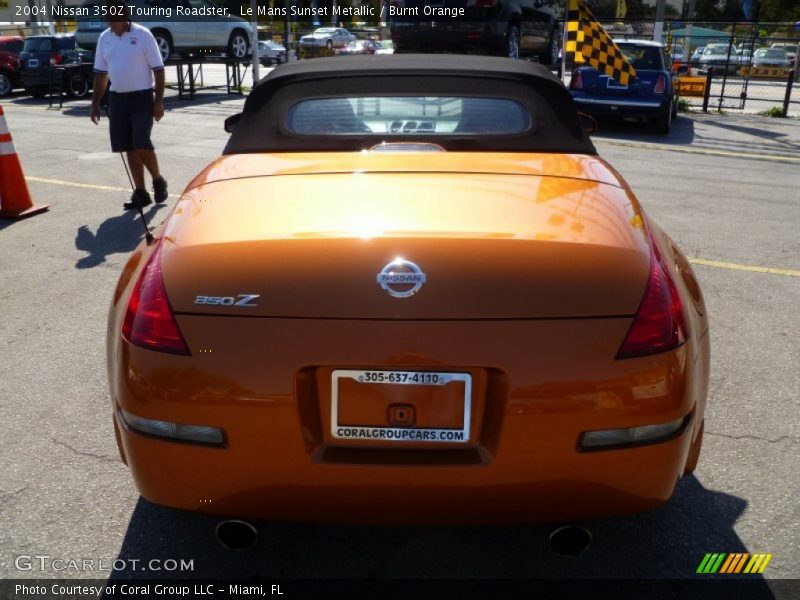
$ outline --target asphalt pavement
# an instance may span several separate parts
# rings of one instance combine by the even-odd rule
[[[49,212],[18,222],[0,222],[0,578],[109,577],[108,572],[30,567],[18,557],[40,555],[68,559],[126,560],[115,576],[269,577],[576,578],[692,578],[705,552],[762,552],[774,555],[764,574],[764,598],[776,589],[774,579],[800,579],[800,526],[798,462],[800,438],[800,316],[800,121],[743,116],[681,116],[669,136],[656,136],[635,125],[604,123],[595,139],[599,153],[623,174],[646,208],[694,262],[711,317],[712,375],[703,453],[695,476],[682,479],[671,503],[643,514],[589,522],[594,543],[577,559],[553,555],[546,542],[551,525],[466,528],[393,528],[261,523],[258,546],[241,554],[224,550],[213,537],[215,519],[158,507],[140,498],[115,448],[106,378],[105,353],[106,314],[121,266],[143,236],[134,214],[120,210],[130,190],[119,157],[110,152],[105,121],[96,127],[89,122],[87,101],[68,102],[62,110],[49,110],[43,102],[17,96],[2,104],[35,201],[50,204]],[[222,120],[241,109],[241,97],[203,91],[191,102],[168,98],[166,117],[154,128],[154,142],[174,200],[193,175],[220,153],[226,141]],[[192,572],[143,572],[131,560],[193,560]],[[168,213],[167,207],[150,208],[146,215],[156,224]]]

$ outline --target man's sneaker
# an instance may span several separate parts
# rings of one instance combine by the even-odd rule
[[[129,202],[123,204],[123,208],[126,210],[134,210],[140,207],[144,208],[145,207],[152,203],[151,197],[147,191],[143,189],[136,189],[133,193]]]
[[[167,182],[162,175],[159,179],[153,180],[153,184],[154,198],[156,203],[161,203],[165,202],[168,198],[168,193]]]

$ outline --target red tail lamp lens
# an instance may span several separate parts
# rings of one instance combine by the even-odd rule
[[[651,237],[650,273],[642,301],[632,324],[621,347],[618,352],[616,358],[621,359],[649,355],[664,352],[680,346],[687,339],[688,329],[682,300],[665,264],[655,241]]]
[[[175,354],[190,355],[190,352],[182,336],[169,303],[162,277],[161,258],[162,245],[160,241],[144,268],[133,290],[127,309],[122,330],[123,337],[134,345],[156,351]]]

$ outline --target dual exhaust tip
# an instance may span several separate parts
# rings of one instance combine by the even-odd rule
[[[583,553],[589,546],[592,540],[592,535],[588,528],[578,525],[566,525],[557,528],[549,535],[549,545],[555,554],[566,557],[576,557]]]
[[[254,525],[246,521],[233,519],[223,521],[218,524],[215,529],[216,536],[220,543],[227,549],[237,551],[242,551],[250,549],[254,547],[258,538],[258,532]]]
[[[591,532],[587,528],[577,525],[565,525],[555,529],[549,536],[549,544],[554,553],[561,556],[570,557],[576,557],[584,552],[589,546],[592,540]],[[227,549],[237,551],[244,551],[254,547],[258,539],[258,533],[256,527],[247,521],[233,519],[220,522],[215,529],[216,536],[221,544]]]

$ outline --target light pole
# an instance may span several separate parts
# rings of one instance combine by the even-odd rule
[[[260,61],[258,43],[258,29],[257,6],[257,0],[250,0],[251,18],[251,26],[252,30],[251,34],[252,42],[252,66],[253,86],[257,83],[260,78],[259,68],[260,66]]]
[[[657,0],[655,22],[653,34],[653,40],[657,42],[661,42],[663,31],[666,0]]]

